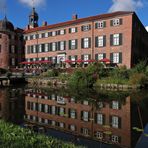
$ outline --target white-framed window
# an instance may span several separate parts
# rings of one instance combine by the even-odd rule
[[[119,101],[112,101],[112,109],[119,109]]]
[[[97,139],[103,139],[103,133],[98,131],[97,130],[96,134],[95,134]]]
[[[55,126],[56,122],[52,120],[51,123],[52,126]]]
[[[84,38],[84,48],[89,48],[89,38]]]
[[[75,61],[76,59],[76,57],[75,56],[71,56],[71,61]],[[75,62],[72,63],[75,64]]]
[[[97,104],[99,108],[103,108],[103,102],[99,101]]]
[[[96,24],[96,28],[103,28],[104,26],[104,21],[98,21]]]
[[[90,25],[83,25],[82,27],[82,31],[86,31],[90,30]]]
[[[45,113],[48,113],[48,105],[46,103],[44,109]]]
[[[74,119],[76,118],[76,110],[75,109],[71,109],[70,112],[70,117]]]
[[[43,45],[39,44],[39,52],[42,52],[42,46]]]
[[[33,121],[36,121],[36,116],[33,116]]]
[[[15,66],[15,58],[11,58],[11,62],[12,66]]]
[[[42,39],[42,34],[41,33],[38,35],[40,39],[41,37]]]
[[[40,57],[39,60],[40,61],[43,59]],[[38,97],[41,98],[41,96]]]
[[[33,39],[36,39],[36,34],[33,34]]]
[[[52,94],[51,97],[52,100],[55,100],[56,99],[55,94]],[[56,57],[51,58],[54,59]]]
[[[119,53],[113,53],[113,63],[119,63]]]
[[[71,40],[71,49],[75,49],[76,47],[76,40]]]
[[[52,36],[56,36],[56,31],[53,31],[52,34]]]
[[[44,123],[47,124],[48,124],[48,119],[44,119]]]
[[[39,117],[38,119],[39,123],[42,123],[42,118]]]
[[[60,50],[64,50],[64,41],[61,41],[60,44]]]
[[[102,60],[104,57],[102,53],[98,54],[98,60]]]
[[[64,29],[60,30],[60,35],[64,35],[65,33]]]
[[[89,112],[85,111],[81,112],[83,113],[82,119],[84,120],[82,121],[88,121],[89,119]]]
[[[88,101],[84,100],[83,103],[84,105],[88,105],[90,103]]]
[[[56,43],[54,41],[52,44],[52,51],[56,51]]]
[[[64,123],[60,122],[59,124],[60,128],[64,128]]]
[[[28,40],[30,40],[30,36],[28,34]]]
[[[38,108],[41,113],[42,108],[42,104],[38,104]]]
[[[103,125],[103,115],[99,113],[97,115],[97,124]]]
[[[98,36],[98,47],[103,47],[104,43],[103,45],[103,36]]]
[[[113,26],[116,26],[120,25],[120,19],[113,19]]]
[[[74,28],[71,28],[71,33],[75,33],[76,31],[76,27],[72,27]]]
[[[90,135],[89,134],[89,129],[85,128],[82,128],[82,133],[86,136]]]
[[[13,45],[11,45],[11,53],[15,53],[15,46]]]
[[[71,131],[75,131],[76,129],[75,125],[70,125],[70,129]]]
[[[56,107],[55,106],[51,106],[51,110],[52,114],[54,114],[55,116],[56,112]]]
[[[119,45],[120,41],[119,43],[119,36],[120,38],[119,34],[113,34],[113,45]]]
[[[30,115],[27,115],[27,119],[30,120]]]
[[[33,58],[33,61],[36,61],[36,58]]]
[[[48,36],[48,32],[46,32],[45,35],[46,39]]]
[[[45,46],[45,52],[48,52],[48,43],[46,43]]]
[[[84,57],[84,61],[90,60],[89,59],[89,55],[85,54]],[[84,62],[84,64],[88,64],[88,62]]]
[[[117,143],[119,143],[119,136],[115,135],[112,135],[111,137],[111,141]]]
[[[45,57],[45,60],[48,60],[48,57]],[[45,98],[48,98],[48,96],[45,96]]]
[[[117,128],[119,127],[119,117],[115,116],[112,116],[112,127]]]
[[[56,63],[56,57],[52,57],[52,63]]]
[[[33,53],[36,53],[36,45],[33,45]]]
[[[33,109],[35,112],[36,108],[36,103],[33,103]]]
[[[65,112],[64,113],[64,108],[62,107],[61,106],[59,112],[60,116],[64,116]]]

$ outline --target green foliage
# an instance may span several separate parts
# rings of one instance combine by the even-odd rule
[[[133,73],[145,73],[146,69],[146,66],[147,60],[143,61],[140,61],[132,70]]]
[[[52,69],[49,70],[45,72],[40,75],[42,77],[53,77],[58,76],[58,72],[56,70]]]
[[[0,147],[7,148],[21,148],[19,147],[26,148],[34,148],[32,147],[39,148],[45,148],[43,147],[49,148],[53,147],[70,148],[75,148],[76,146],[74,144],[70,143],[66,143],[64,142],[51,137],[49,137],[42,135],[37,134],[32,131],[18,127],[12,124],[6,123],[5,122],[0,120]]]
[[[58,77],[60,81],[64,82],[65,81],[69,80],[70,75],[67,73],[60,73]]]
[[[148,84],[148,77],[143,73],[133,73],[130,77],[129,79],[129,83],[132,84],[136,85],[137,84],[143,85]]]

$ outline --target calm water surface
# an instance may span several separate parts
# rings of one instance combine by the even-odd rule
[[[0,118],[5,120],[31,129],[37,132],[43,133],[63,140],[68,141],[88,147],[93,148],[113,148],[117,147],[134,148],[139,138],[142,133],[140,129],[144,128],[148,122],[148,92],[144,91],[127,92],[123,92],[96,90],[87,90],[55,89],[43,88],[45,89],[26,87],[12,87],[10,88],[0,88]]]

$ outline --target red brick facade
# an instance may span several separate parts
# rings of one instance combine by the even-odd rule
[[[85,18],[80,19],[76,18],[70,21],[62,23],[46,26],[39,27],[28,29],[24,31],[24,35],[26,40],[25,49],[26,54],[25,55],[26,60],[30,61],[45,60],[49,60],[54,61],[53,57],[55,57],[55,63],[59,63],[60,59],[60,55],[63,56],[62,61],[73,58],[72,56],[75,56],[73,60],[80,59],[86,60],[90,59],[94,59],[98,60],[106,57],[112,61],[110,62],[116,63],[119,65],[126,65],[127,68],[131,68],[134,65],[140,60],[145,59],[148,55],[148,43],[146,42],[148,38],[148,34],[134,12],[113,12],[115,13],[106,14]],[[70,49],[70,44],[74,44],[75,46],[76,49]],[[72,33],[72,28],[76,28],[74,33]],[[69,40],[76,40],[75,43]],[[139,44],[139,46],[135,46],[135,43]],[[139,36],[142,39],[139,42]],[[53,46],[56,46],[54,50],[53,52]],[[84,38],[89,38],[87,43],[87,39]],[[139,27],[139,30],[135,29]],[[86,48],[83,47],[86,46]]]

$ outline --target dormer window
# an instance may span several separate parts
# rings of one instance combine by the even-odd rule
[[[111,26],[117,26],[122,25],[122,19],[120,19],[116,18],[116,19],[111,20],[110,24],[111,22]]]
[[[106,27],[106,22],[104,21],[99,21],[95,23],[95,27],[96,29],[100,29]]]
[[[87,31],[91,29],[91,25],[84,25],[82,26],[81,27],[82,32],[83,31]]]

